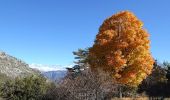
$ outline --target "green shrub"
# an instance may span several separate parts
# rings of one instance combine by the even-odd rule
[[[40,100],[46,92],[49,86],[49,85],[46,81],[46,79],[41,76],[28,76],[30,77],[21,78],[23,79],[17,78],[14,80],[9,80],[2,84],[1,89],[1,96],[6,99],[9,100]]]

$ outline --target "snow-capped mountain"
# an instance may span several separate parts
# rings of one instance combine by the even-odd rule
[[[63,66],[59,65],[50,65],[36,64],[30,64],[29,66],[32,68],[39,70],[41,73],[43,75],[47,78],[53,81],[59,80],[63,78],[65,77],[63,76],[65,76],[67,72],[66,68],[70,68],[74,66],[74,65]]]
[[[62,71],[67,69],[65,68],[70,68],[74,66],[73,64],[64,66],[60,65],[51,65],[37,64],[31,64],[28,66],[34,69],[36,69],[42,72],[55,71]]]

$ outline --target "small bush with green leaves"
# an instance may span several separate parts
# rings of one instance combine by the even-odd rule
[[[49,87],[49,85],[46,81],[46,79],[41,76],[29,76],[21,79],[19,78],[14,79],[16,80],[11,80],[7,81],[1,85],[1,96],[6,99],[9,100],[40,100],[46,92]]]

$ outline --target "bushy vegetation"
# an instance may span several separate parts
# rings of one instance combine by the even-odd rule
[[[158,64],[157,61],[155,61],[154,68],[151,75],[148,76],[142,83],[139,87],[138,92],[140,93],[145,92],[146,95],[156,97],[170,97],[170,90],[169,92],[170,87],[169,85],[170,83],[169,84],[170,77],[169,79],[167,75],[170,74],[168,68],[170,68],[169,64],[164,62],[163,64]]]
[[[11,78],[8,77],[4,74],[0,73],[0,85],[5,81]]]
[[[29,77],[21,78],[17,78],[14,80],[9,80],[3,83],[2,84],[0,89],[1,91],[1,96],[6,99],[9,100],[41,100],[45,94],[47,90],[50,86],[50,84],[46,82],[46,79],[41,76],[27,76]]]
[[[169,89],[170,89],[167,77],[167,72],[170,64],[166,62],[167,63],[159,64],[156,60],[153,66],[153,70],[151,74],[137,87],[133,87],[127,84],[121,84],[114,80],[113,79],[111,75],[100,69],[96,70],[96,72],[91,71],[91,70],[88,63],[88,49],[82,50],[84,49],[80,49],[73,54],[76,56],[76,65],[72,68],[68,68],[68,70],[67,74],[64,79],[63,79],[58,83],[51,83],[47,81],[44,77],[40,76],[30,76],[23,78],[17,78],[14,80],[6,80],[6,82],[3,82],[0,89],[1,89],[1,97],[2,97],[8,100],[70,100],[70,99],[74,100],[78,100],[91,99],[93,100],[97,98],[99,100],[109,100],[114,97],[137,97],[144,96],[151,97],[149,96],[156,97],[169,97],[170,95]]]

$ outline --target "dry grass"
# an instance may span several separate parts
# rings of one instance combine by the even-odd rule
[[[166,98],[162,99],[161,97],[157,97],[150,99],[152,98],[146,97],[142,97],[134,98],[130,98],[126,97],[128,98],[112,98],[112,100],[170,100],[170,98]]]
[[[149,98],[148,97],[144,97],[134,98],[130,98],[126,97],[128,98],[114,98],[111,100],[149,100]]]

